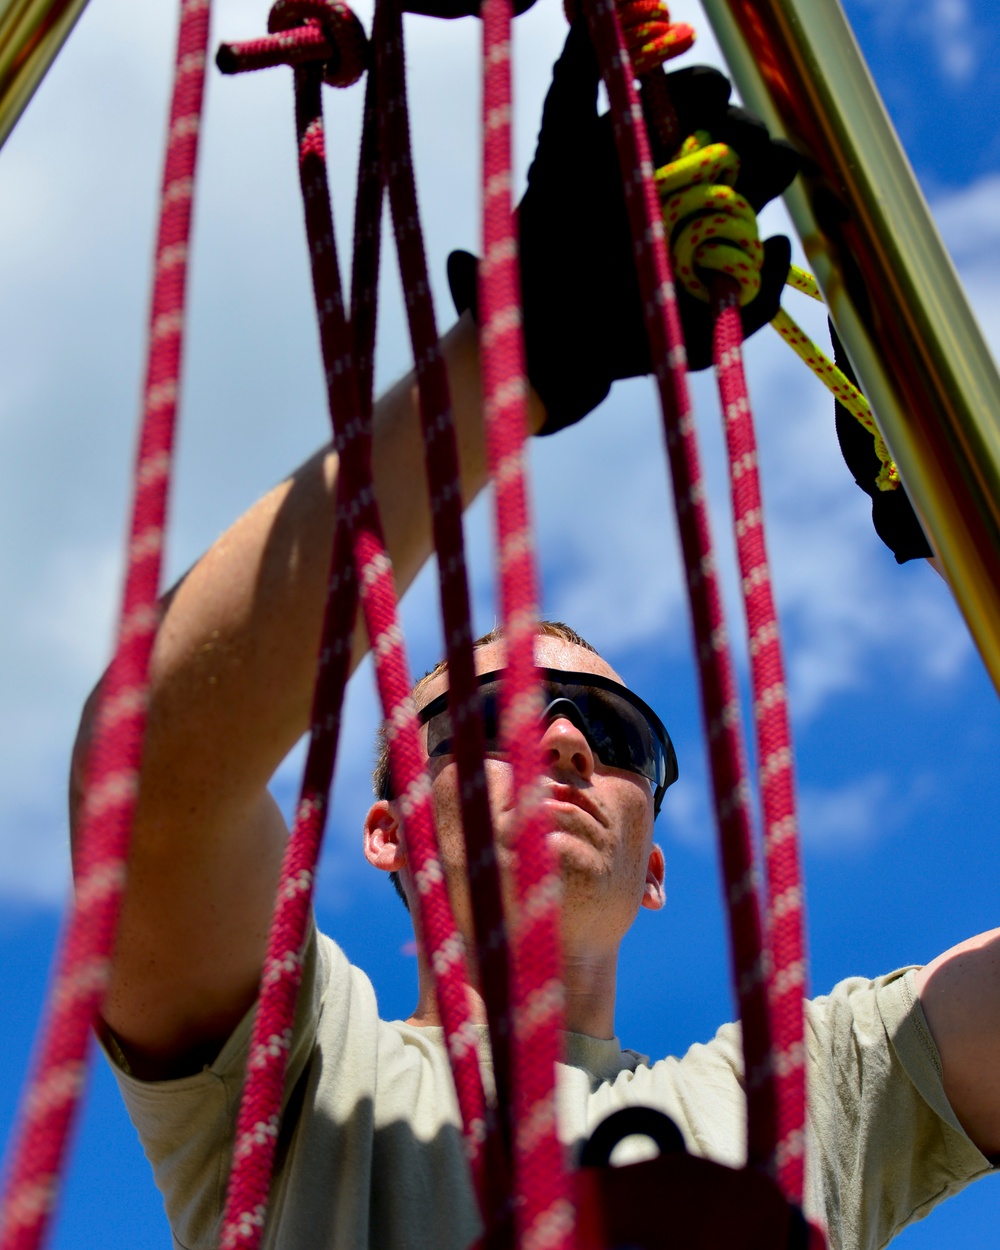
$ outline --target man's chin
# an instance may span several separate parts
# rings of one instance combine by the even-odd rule
[[[579,847],[581,844],[595,852],[594,842],[589,830],[579,824],[565,824],[550,828],[545,835],[547,843],[555,849],[565,846],[568,848]]]
[[[578,888],[585,882],[590,882],[592,887],[607,874],[607,864],[586,831],[575,828],[555,828],[546,835],[547,843],[558,862],[566,891],[571,883]]]

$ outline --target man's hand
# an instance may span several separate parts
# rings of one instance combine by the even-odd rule
[[[572,25],[546,100],[537,148],[519,213],[522,290],[528,376],[549,413],[542,433],[551,433],[582,418],[606,397],[614,380],[650,373],[651,364],[626,206],[610,116],[597,116],[599,68],[584,22]],[[716,141],[728,143],[742,158],[737,190],[757,210],[784,190],[799,169],[799,158],[787,144],[772,141],[762,123],[729,103],[730,83],[720,72],[702,65],[668,75],[668,84],[683,135],[706,129]],[[760,295],[742,311],[745,336],[752,333],[775,315],[787,273],[789,258],[787,239],[768,240]],[[711,364],[711,315],[708,307],[681,289],[678,295],[690,366],[698,370]],[[469,253],[455,252],[449,259],[449,279],[458,311],[476,307],[476,261]]]
[[[835,402],[835,417],[838,439],[844,460],[856,483],[872,499],[872,521],[877,534],[901,564],[912,559],[933,557],[933,553],[904,487],[900,484],[895,490],[883,491],[878,488],[877,479],[882,466],[875,449],[873,436],[843,405]],[[857,380],[851,364],[831,321],[829,325],[836,364],[856,386]]]

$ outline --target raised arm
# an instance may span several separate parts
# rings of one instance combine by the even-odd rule
[[[287,830],[266,785],[283,758],[307,728],[334,521],[338,468],[336,454],[324,449],[257,503],[219,539],[170,594],[153,656],[150,713],[125,905],[105,1018],[136,1074],[155,1078],[196,1069],[216,1050],[254,999],[277,877]],[[380,508],[399,593],[405,592],[432,549],[416,388],[411,375],[378,402],[374,416],[373,468]],[[486,482],[475,326],[465,316],[442,341],[451,384],[464,500],[470,502]],[[85,710],[74,756],[72,807],[76,807],[94,698]],[[355,633],[354,662],[368,649],[362,626]],[[544,412],[534,400],[530,418],[537,429]]]
[[[170,595],[153,658],[151,709],[126,902],[105,1018],[136,1074],[153,1077],[193,1070],[213,1054],[254,999],[286,828],[266,786],[284,756],[307,727],[335,510],[337,461],[324,450],[266,496],[219,540]],[[606,395],[615,380],[649,371],[648,351],[612,127],[597,115],[599,73],[583,22],[576,23],[557,64],[519,217],[528,373],[533,386],[529,426],[550,432],[580,419]],[[407,589],[432,548],[415,385],[411,376],[378,403],[374,418],[374,479],[399,593]],[[486,483],[475,326],[466,314],[442,342],[451,385],[465,503]],[[727,124],[729,84],[719,73],[682,73],[669,78],[688,130]],[[470,306],[475,285],[472,257],[452,267],[459,304]],[[78,798],[92,703],[85,712],[74,760],[74,805]],[[706,326],[684,319],[689,346],[706,338]],[[368,646],[361,632],[355,636],[355,662]],[[766,309],[745,332],[770,318]]]

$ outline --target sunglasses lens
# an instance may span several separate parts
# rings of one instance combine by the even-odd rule
[[[607,766],[634,772],[648,779],[653,789],[657,808],[664,789],[676,779],[676,766],[666,733],[653,713],[632,694],[604,688],[599,677],[583,680],[584,674],[567,674],[572,680],[561,680],[558,670],[546,670],[544,684],[547,702],[545,720],[550,722],[565,715],[587,736],[598,759]],[[432,758],[454,753],[454,732],[445,694],[432,701],[420,716],[427,729],[427,754]],[[486,751],[493,754],[501,751],[499,715],[501,673],[487,674],[480,688],[480,703]]]
[[[447,708],[431,718],[427,723],[427,755],[432,758],[452,753],[452,730],[450,713]]]
[[[664,781],[665,765],[662,747],[642,712],[625,699],[611,692],[576,686],[566,691],[586,723],[588,736],[599,759],[608,766],[635,772],[647,778],[655,788]]]
[[[499,706],[499,683],[493,682],[480,688],[479,695],[485,742],[485,751],[494,753],[500,751]],[[442,709],[427,720],[427,755],[431,758],[454,753],[453,731],[450,712],[446,702]]]
[[[501,751],[500,740],[500,709],[499,688],[497,684],[486,685],[480,689],[481,711],[486,751],[494,753]]]

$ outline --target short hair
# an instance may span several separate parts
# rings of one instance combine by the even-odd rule
[[[376,757],[372,775],[373,792],[376,798],[385,798],[390,790],[389,745],[384,720],[377,731],[375,745]],[[584,649],[596,655],[600,654],[595,647],[567,624],[557,620],[539,619],[535,636],[551,637]],[[435,678],[447,671],[447,659],[442,659],[418,680],[410,694],[416,703],[421,690]],[[473,651],[504,639],[503,626],[499,624],[473,642]],[[389,874],[394,889],[409,911],[409,904],[396,871]]]

